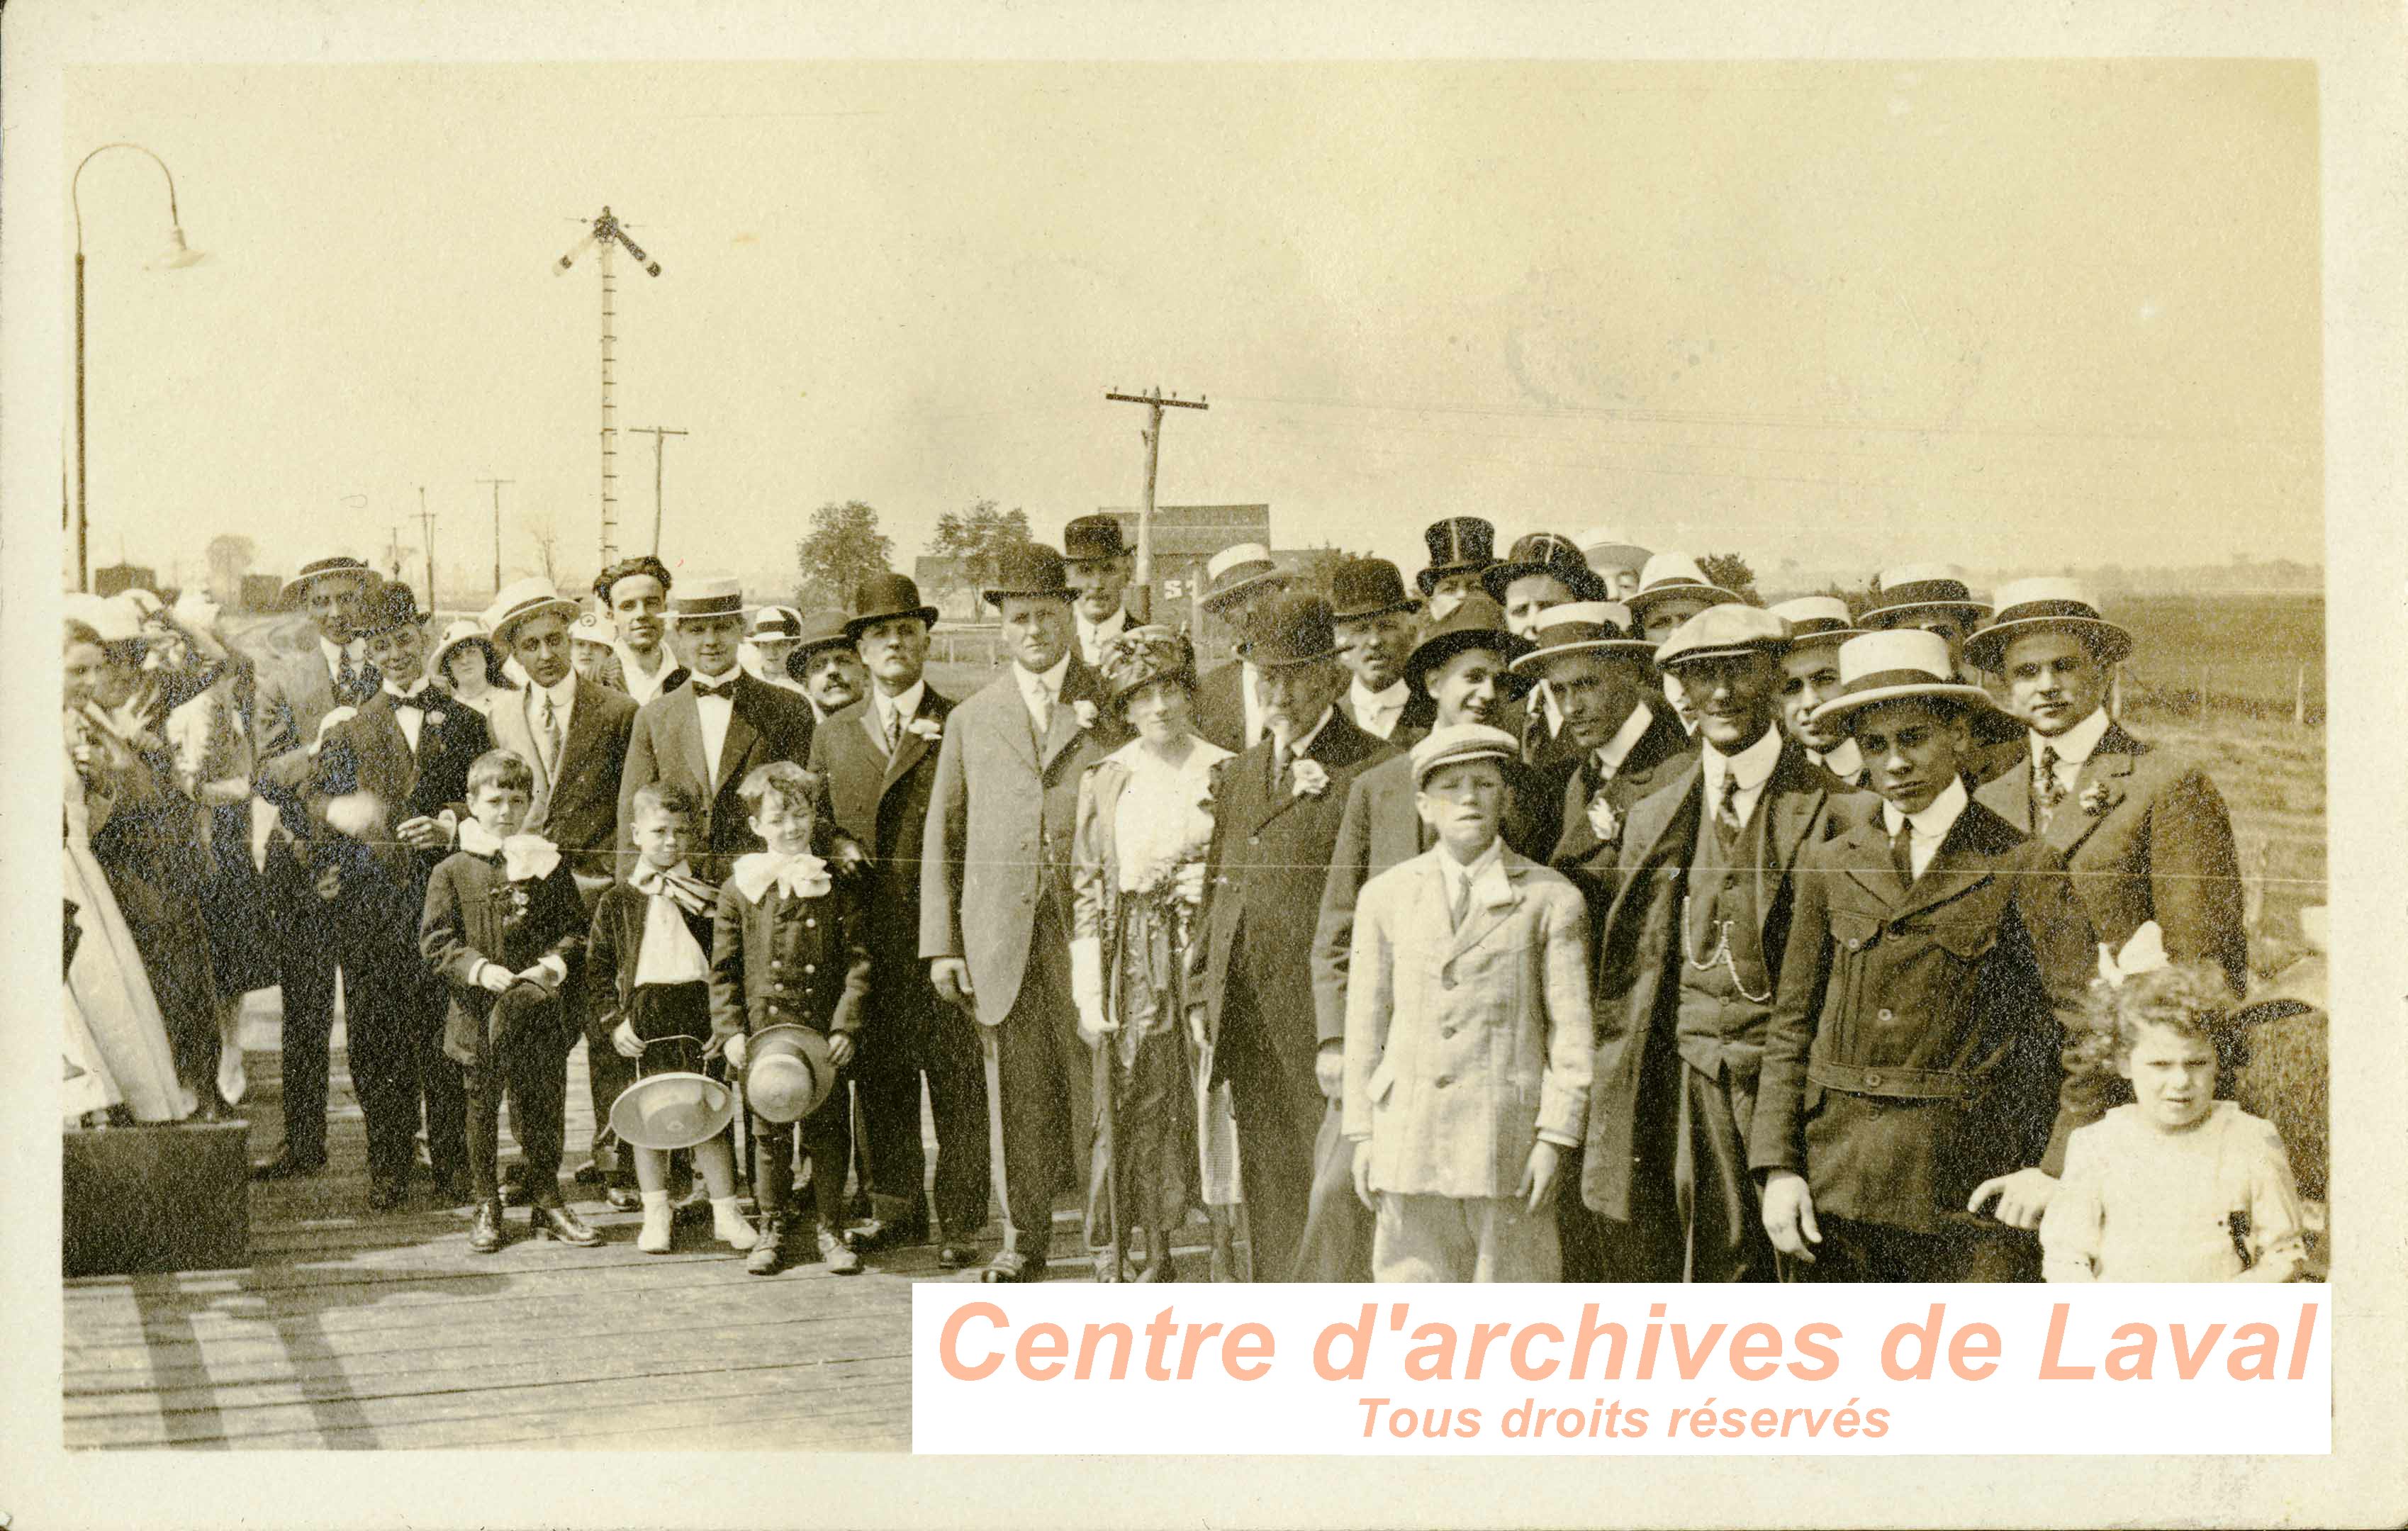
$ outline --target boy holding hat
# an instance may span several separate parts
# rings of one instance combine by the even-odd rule
[[[810,701],[815,725],[860,700],[867,687],[867,676],[855,645],[849,619],[839,611],[819,612],[801,626],[799,639],[784,663],[781,683],[800,693]]]
[[[1233,754],[1253,747],[1263,738],[1264,716],[1257,695],[1258,670],[1241,656],[1204,672],[1198,681],[1194,710],[1197,733]],[[1207,563],[1207,590],[1200,602],[1205,611],[1232,625],[1241,637],[1248,629],[1252,609],[1288,586],[1289,577],[1278,569],[1267,547],[1251,543],[1232,546],[1213,555]]]
[[[1614,897],[1598,948],[1597,1057],[1583,1195],[1625,1250],[1646,1251],[1665,1260],[1639,1279],[1710,1281],[1772,1281],[1776,1272],[1748,1155],[1764,1043],[1795,899],[1792,870],[1804,848],[1830,837],[1846,787],[1813,765],[1776,724],[1778,665],[1789,640],[1785,620],[1761,608],[1726,603],[1693,615],[1657,651],[1658,661],[1700,717],[1699,749],[1674,779],[1630,809]],[[1670,1244],[1648,1242],[1670,1209]]]
[[[1993,608],[1972,596],[1969,585],[1948,565],[1938,564],[1895,565],[1877,576],[1873,603],[1859,619],[1859,625],[1870,632],[1913,629],[1935,633],[1946,642],[1952,677],[1970,685],[1980,682],[1966,662],[1965,644]],[[1973,747],[1963,766],[1969,779],[1977,786],[2016,767],[2021,758],[2021,731],[2014,719],[1993,707],[1971,715]]]
[[[2237,998],[2248,989],[2247,936],[2237,852],[2229,814],[2214,786],[2194,763],[2138,740],[2109,716],[2105,703],[2114,667],[2130,652],[2129,633],[2101,617],[2086,591],[2071,580],[2043,577],[2001,586],[1998,619],[1965,643],[1965,659],[2005,680],[2009,705],[2027,725],[2026,759],[1977,788],[1976,799],[2065,855],[2079,896],[2101,941],[2119,951],[2143,923],[2156,923],[2172,963],[2209,965],[2222,972]]]
[[[1358,1199],[1376,1215],[1370,1273],[1379,1281],[1553,1281],[1561,1271],[1553,1208],[1562,1156],[1583,1139],[1590,1079],[1588,913],[1570,881],[1512,851],[1499,834],[1515,740],[1503,731],[1473,723],[1436,729],[1411,751],[1418,810],[1437,842],[1431,850],[1374,878],[1362,890],[1343,1028],[1344,1136],[1353,1145],[1353,1179]]]
[[[1868,784],[1863,762],[1853,739],[1846,737],[1832,720],[1815,718],[1817,709],[1839,694],[1839,647],[1861,631],[1853,626],[1844,599],[1816,594],[1775,604],[1770,609],[1789,623],[1790,643],[1780,658],[1781,672],[1778,693],[1782,727],[1804,749],[1808,761],[1827,770],[1854,790]]]
[[[1130,626],[1124,597],[1132,574],[1133,554],[1125,543],[1121,522],[1111,515],[1100,513],[1070,520],[1064,528],[1063,550],[1068,579],[1078,592],[1072,607],[1082,661],[1092,667],[1100,665],[1104,644]]]
[[[1789,928],[1763,1050],[1748,1163],[1762,1179],[1763,1223],[1775,1247],[1820,1281],[2027,1281],[2038,1273],[2034,1229],[2054,1190],[2068,1135],[2098,1114],[2095,1087],[2067,1082],[2060,1050],[2080,1033],[2097,949],[2059,854],[1970,797],[1960,767],[1971,745],[1969,714],[1990,706],[1986,691],[1956,680],[1942,636],[1911,629],[1853,637],[1841,648],[1842,694],[1821,708],[1856,739],[1870,766],[1880,806],[1854,797],[1839,832],[1799,853]]]
[[[1340,661],[1353,677],[1337,703],[1350,721],[1365,732],[1404,750],[1427,733],[1435,710],[1426,696],[1415,696],[1403,679],[1403,665],[1415,642],[1421,601],[1408,597],[1396,565],[1383,558],[1341,560],[1331,575],[1332,628]]]
[[[648,554],[624,559],[600,571],[593,585],[603,610],[614,622],[617,636],[615,650],[626,693],[641,706],[676,688],[689,677],[686,668],[664,645],[664,625],[672,580],[670,572],[658,557]]]
[[[1466,596],[1484,593],[1481,576],[1495,564],[1493,523],[1475,516],[1455,516],[1432,523],[1424,531],[1429,564],[1417,576],[1418,588],[1429,603],[1428,621],[1444,620]]]

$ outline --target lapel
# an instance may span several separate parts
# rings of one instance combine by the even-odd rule
[[[730,717],[720,755],[720,772],[711,788],[714,795],[724,789],[726,782],[739,779],[748,754],[761,735],[752,719],[753,709],[762,704],[760,690],[767,685],[749,676],[739,676],[732,697]],[[696,744],[701,743],[698,710],[696,716]]]
[[[1325,798],[1337,794],[1336,773],[1358,756],[1352,747],[1360,739],[1369,738],[1340,708],[1332,712],[1302,757],[1319,764],[1333,780],[1321,795]],[[1292,781],[1289,790],[1275,799],[1270,794],[1268,780],[1272,751],[1266,745],[1260,776],[1265,784],[1264,809],[1252,827],[1255,832],[1306,799],[1294,791]]]
[[[2033,764],[2028,745],[2015,768],[2010,769],[1984,783],[1973,793],[1974,797],[2018,830],[2028,835],[2035,821],[2035,806],[2032,794]]]
[[[1053,711],[1049,731],[1037,757],[1040,773],[1050,771],[1056,761],[1083,732],[1077,715],[1076,702],[1083,700],[1101,709],[1103,690],[1096,675],[1073,652]]]
[[[2128,791],[2128,778],[2133,773],[2143,746],[2117,724],[2111,724],[2084,766],[2074,787],[2051,819],[2045,840],[2069,859],[2107,817],[2106,811],[2093,816],[2082,804],[2082,798],[2095,787],[2105,790],[2108,812],[2122,802]]]
[[[990,687],[996,705],[992,709],[995,731],[1033,774],[1039,770],[1038,747],[1025,697],[1021,688],[1020,673],[1015,662]]]
[[[1876,808],[1846,835],[1847,851],[1839,859],[1847,876],[1885,908],[1894,908],[1906,898],[1909,889],[1891,864],[1885,809]],[[1936,870],[1940,865],[1937,860],[1929,870]]]
[[[1455,930],[1445,957],[1450,962],[1477,945],[1511,916],[1520,902],[1520,881],[1527,864],[1521,862],[1508,847],[1500,848],[1498,868],[1505,881],[1504,897],[1495,899],[1492,892],[1483,886],[1488,878],[1475,879],[1462,925]],[[1445,877],[1434,859],[1432,867],[1442,914],[1447,899]],[[1443,858],[1443,851],[1432,852],[1433,858]]]
[[[885,757],[885,766],[880,788],[881,796],[912,769],[931,747],[930,741],[911,732],[907,724],[893,754]],[[931,687],[924,687],[912,721],[932,718],[942,723],[947,701]],[[878,737],[875,704],[865,705],[865,724],[875,745],[883,756],[882,742]]]
[[[694,782],[713,785],[699,720],[697,697],[690,688],[680,688],[657,699],[664,708],[664,723],[681,737],[681,746]],[[716,791],[711,789],[706,795],[715,800]]]
[[[554,777],[565,775],[569,763],[593,750],[601,728],[602,689],[580,676],[575,683],[568,728],[562,743]]]
[[[1770,908],[1765,880],[1788,875],[1814,817],[1826,802],[1828,792],[1816,769],[1805,759],[1803,749],[1793,740],[1785,739],[1759,806],[1765,824],[1767,853],[1758,867],[1759,909]]]
[[[1678,780],[1642,801],[1646,804],[1667,803],[1667,818],[1654,831],[1636,867],[1642,868],[1665,866],[1683,875],[1696,851],[1696,837],[1703,795],[1703,766],[1694,756]],[[1638,827],[1625,823],[1625,846],[1633,840],[1632,828],[1645,828],[1643,821]],[[1641,805],[1634,805],[1630,812],[1636,816],[1643,811]]]
[[[1922,875],[1893,908],[1894,918],[1942,905],[1992,877],[1989,825],[1998,824],[2010,830],[1980,805],[1969,802]],[[1885,837],[1882,855],[1887,859]]]
[[[419,762],[398,720],[394,697],[380,689],[360,707],[356,725],[376,752],[373,762],[364,762],[359,785],[387,795],[389,806],[398,810],[414,790],[419,773]],[[422,711],[422,743],[426,736]]]

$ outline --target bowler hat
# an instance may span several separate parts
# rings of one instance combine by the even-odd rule
[[[1159,681],[1172,681],[1193,692],[1197,682],[1192,648],[1183,635],[1165,625],[1151,625],[1125,629],[1105,640],[1098,667],[1109,689],[1111,704],[1117,711],[1137,690]]]
[[[551,579],[535,575],[502,586],[483,614],[483,624],[497,645],[508,647],[509,629],[519,622],[547,611],[557,610],[572,623],[579,614],[575,602],[560,594]]]
[[[1495,651],[1507,664],[1530,650],[1530,642],[1509,632],[1501,607],[1484,594],[1471,594],[1427,630],[1407,658],[1403,670],[1410,688],[1414,694],[1427,694],[1426,673],[1467,649],[1483,648]],[[1509,673],[1505,689],[1512,694],[1526,688],[1526,678],[1515,679]]]
[[[1629,658],[1652,659],[1656,647],[1632,636],[1633,621],[1627,607],[1614,601],[1564,603],[1540,612],[1531,636],[1534,647],[1511,662],[1514,673],[1539,673],[1552,658],[1574,652],[1599,651]]]
[[[999,608],[1007,597],[1049,597],[1068,601],[1075,594],[1068,581],[1066,566],[1061,554],[1050,547],[1031,541],[1008,547],[996,556],[995,583],[982,593],[985,601]]]
[[[304,593],[307,586],[319,579],[331,577],[349,577],[357,579],[371,586],[380,579],[375,570],[359,559],[346,556],[320,559],[303,565],[300,570],[282,589],[282,597],[288,603]]]
[[[1812,723],[1845,720],[1865,708],[1903,699],[1928,698],[1954,702],[1971,710],[1989,709],[1994,704],[1985,688],[1955,680],[1946,640],[1940,635],[1917,629],[1875,631],[1848,640],[1840,649],[1841,693],[1816,708],[1811,716]]]
[[[1691,616],[1663,640],[1656,650],[1657,665],[1668,670],[1687,663],[1753,653],[1780,654],[1790,643],[1786,620],[1764,608],[1735,602],[1716,605]]]
[[[407,583],[387,580],[372,591],[355,625],[357,634],[364,637],[416,625],[421,620],[413,591]]]
[[[1612,594],[1589,565],[1578,547],[1569,539],[1555,534],[1542,532],[1526,535],[1516,541],[1508,558],[1482,572],[1483,586],[1501,604],[1512,580],[1535,575],[1549,575],[1564,584],[1576,601],[1608,600]]]
[[[1076,519],[1067,523],[1063,532],[1063,551],[1067,562],[1077,563],[1118,558],[1128,552],[1120,522],[1110,514],[1097,514]]]
[[[1494,525],[1483,518],[1456,515],[1426,526],[1425,536],[1429,565],[1417,575],[1417,584],[1425,597],[1430,594],[1440,577],[1464,572],[1477,573],[1494,565]]]
[[[1860,626],[1877,630],[1893,625],[1912,611],[1934,608],[1962,610],[1969,624],[1990,614],[1991,607],[1974,598],[1966,583],[1946,565],[1938,564],[1901,565],[1881,572],[1876,584],[1877,605],[1861,614]]]
[[[1283,590],[1251,611],[1245,637],[1240,645],[1240,655],[1258,669],[1283,668],[1332,658],[1336,651],[1329,601],[1315,593]]]
[[[1999,610],[1996,620],[1966,641],[1963,651],[1967,660],[1981,669],[1996,673],[2003,671],[2007,648],[2018,637],[2042,631],[2064,631],[2079,637],[2103,665],[2116,664],[2128,656],[2133,643],[2128,630],[2104,620],[2086,590],[2073,579],[2044,577],[2015,581],[2000,587],[1998,593]]]
[[[1219,613],[1251,596],[1271,589],[1285,588],[1289,577],[1279,570],[1268,548],[1261,544],[1246,543],[1225,548],[1211,556],[1207,565],[1207,588],[1200,601],[1207,611]]]
[[[1694,599],[1715,605],[1740,601],[1739,594],[1711,583],[1697,562],[1685,552],[1664,551],[1652,554],[1641,573],[1641,586],[1627,600],[1635,618],[1644,627],[1651,608],[1667,599]]]
[[[939,614],[937,608],[924,603],[913,579],[889,570],[870,577],[854,589],[852,606],[853,614],[846,624],[856,639],[863,629],[875,622],[899,617],[916,617],[930,628],[936,624]]]
[[[1393,612],[1416,613],[1424,603],[1407,595],[1398,565],[1385,559],[1373,557],[1340,561],[1331,574],[1332,622],[1356,621]]]
[[[768,1026],[750,1037],[744,1071],[744,1092],[751,1110],[773,1124],[797,1122],[810,1115],[832,1092],[836,1072],[825,1034],[797,1023]]]

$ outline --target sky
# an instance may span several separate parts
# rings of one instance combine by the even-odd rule
[[[1143,411],[1102,395],[1156,386],[1211,402],[1165,424],[1161,503],[1269,503],[1279,543],[1368,549],[1418,568],[1421,526],[1448,513],[1485,514],[1502,533],[1613,526],[1645,545],[1747,552],[1762,576],[1934,559],[2000,569],[2322,557],[2316,80],[2304,64],[2123,62],[1936,64],[837,64],[156,67],[74,70],[67,79],[67,153],[131,138],[167,160],[198,268],[147,269],[168,235],[159,172],[136,154],[103,154],[84,173],[92,556],[198,572],[210,536],[248,534],[273,572],[338,551],[380,559],[395,526],[414,574],[423,485],[444,584],[492,585],[494,477],[502,478],[504,577],[535,567],[535,529],[552,527],[566,576],[591,572],[599,535],[598,277],[591,255],[564,276],[552,266],[606,203],[665,269],[657,280],[618,265],[621,545],[650,542],[653,424],[690,431],[666,444],[664,554],[676,565],[783,578],[812,508],[856,497],[874,506],[907,567],[942,512],[994,497],[1051,538],[1068,517],[1139,499]]]

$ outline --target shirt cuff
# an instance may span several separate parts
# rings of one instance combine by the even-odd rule
[[[567,966],[564,958],[555,953],[543,957],[537,966],[552,974],[555,985],[566,983],[567,976]]]
[[[1581,1146],[1579,1142],[1566,1135],[1551,1130],[1541,1130],[1538,1135],[1541,1141],[1553,1144],[1562,1149],[1573,1149]]]

